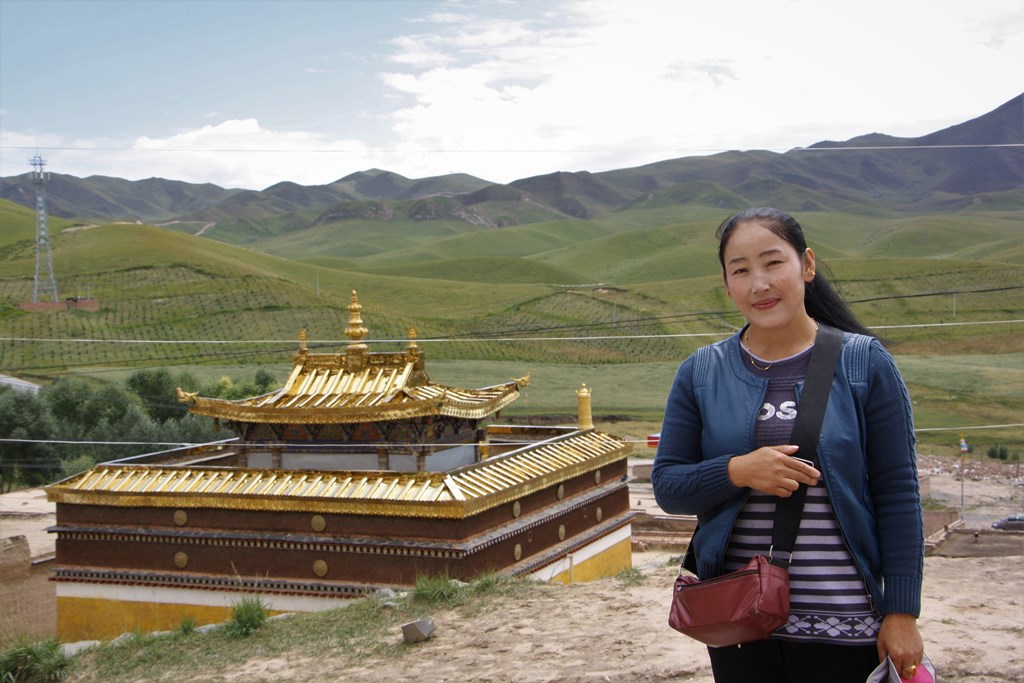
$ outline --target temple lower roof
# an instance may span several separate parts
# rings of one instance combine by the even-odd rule
[[[46,489],[49,500],[60,503],[122,507],[164,507],[317,512],[461,519],[626,458],[631,447],[620,438],[592,430],[537,443],[445,473],[348,472],[260,469],[111,465],[101,465]]]

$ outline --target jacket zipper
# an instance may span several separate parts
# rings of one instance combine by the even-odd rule
[[[841,523],[833,501],[832,491],[828,479],[825,475],[825,468],[821,467],[823,481],[828,494],[829,504],[836,519],[836,525],[845,548],[860,576],[871,613],[876,616],[882,616],[876,611],[873,597],[867,576],[857,556],[852,549],[849,542],[845,531]]]

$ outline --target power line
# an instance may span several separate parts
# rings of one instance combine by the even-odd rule
[[[948,427],[926,428],[915,429],[916,432],[952,431],[963,431],[989,429],[1012,428],[1024,427],[1024,423],[1012,423],[1014,424],[988,425],[964,427]]]
[[[0,438],[0,443],[22,443],[70,445],[96,445],[119,446],[129,445],[152,446],[169,446],[186,448],[219,444],[232,448],[231,440],[205,443],[179,442],[120,441],[89,441]],[[323,444],[312,443],[284,444],[289,447],[294,447],[297,451],[363,449],[378,446],[377,442],[343,444],[339,443]],[[1017,428],[1024,427],[1024,423],[946,427],[914,428],[914,432],[962,431]],[[421,448],[426,447],[449,448],[453,446],[476,445],[476,442],[461,444],[426,442],[421,443],[411,442],[387,442],[388,447],[401,448]],[[538,442],[532,440],[502,439],[489,440],[489,445],[530,445]],[[620,442],[634,444],[648,444],[647,438],[636,438],[620,437]],[[273,444],[247,444],[249,448],[270,448]]]
[[[747,150],[724,148],[634,147],[498,148],[463,148],[427,147],[416,150],[417,153],[459,154],[472,153],[512,153],[535,154],[613,152],[648,153],[674,153],[684,155],[701,155],[731,152],[770,152],[781,153],[875,151],[885,151],[1014,148],[1024,147],[1024,143],[975,143],[977,144],[889,145],[859,146],[849,145],[798,147],[760,147]],[[0,149],[87,152],[122,152],[156,154],[203,154],[214,153],[237,154],[269,153],[336,154],[409,154],[409,149],[393,147],[360,148],[350,147],[319,147],[229,148],[225,147],[209,148],[196,147],[180,148],[140,148],[132,146],[30,146],[0,145]]]
[[[970,290],[954,290],[883,296],[865,298],[853,300],[849,300],[848,303],[863,303],[887,300],[910,298],[915,298],[984,293],[990,293],[1022,289],[1024,289],[1024,285],[1009,285],[1005,286]]]
[[[663,322],[702,322],[724,316],[738,315],[732,308],[665,315],[641,317],[619,320],[548,326],[538,326],[492,331],[474,331],[442,338],[418,338],[416,342],[433,343],[447,343],[485,341],[575,341],[591,339],[640,339],[687,336],[716,336],[717,333],[670,335],[615,335],[607,337],[590,337],[586,336],[530,339],[525,337],[497,338],[491,335],[506,335],[522,332],[529,332],[635,326]],[[25,342],[61,342],[165,345],[182,344],[209,345],[263,344],[295,344],[295,340],[178,340],[78,338],[68,339],[18,337],[0,337],[0,341]],[[976,289],[948,290],[891,295],[847,300],[852,304],[909,298],[992,293],[1024,289],[1024,284]],[[327,340],[310,345],[316,347],[347,344],[349,340]],[[383,339],[379,340],[366,340],[366,343],[407,343],[413,340],[401,339]],[[873,329],[896,329],[912,326],[872,326]],[[948,323],[935,325],[977,324],[987,324],[986,323]],[[225,355],[236,355],[238,352],[225,352]],[[1020,321],[994,321],[999,323]]]
[[[154,445],[182,447],[188,447],[204,445],[209,445],[205,443],[177,442],[124,441],[118,441],[62,440],[28,439],[0,438],[0,442],[17,443],[62,444],[73,445]]]
[[[429,343],[510,342],[536,342],[687,338],[718,337],[730,335],[735,331],[720,332],[643,334],[549,337],[463,337],[457,336],[408,339],[365,339],[361,343],[374,344]],[[189,344],[202,345],[280,344],[289,343],[294,344],[284,349],[260,351],[264,354],[294,350],[295,342],[290,340],[130,340],[116,339],[0,337],[0,341],[24,342],[142,344],[183,345]],[[918,328],[1013,324],[1024,323],[1024,319],[1003,319],[1001,320],[950,322],[870,326],[870,329],[911,329]],[[350,340],[329,340],[307,345],[313,348],[322,347],[335,347],[348,344]],[[237,356],[249,351],[215,353],[210,356]],[[542,331],[549,328],[540,328],[532,331]],[[169,360],[180,359],[185,357],[174,357]],[[152,358],[149,360],[163,360],[163,358]],[[558,326],[550,329],[562,329]]]

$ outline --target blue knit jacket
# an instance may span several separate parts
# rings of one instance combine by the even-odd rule
[[[919,616],[923,571],[923,524],[919,493],[912,411],[908,392],[890,354],[872,337],[846,333],[818,443],[818,465],[842,534],[867,587],[876,614],[903,613]],[[698,577],[705,579],[723,574],[723,556],[736,518],[750,491],[733,485],[727,475],[729,457],[754,451],[756,417],[767,393],[768,381],[749,372],[743,365],[739,339],[741,333],[700,349],[681,364],[670,391],[652,475],[655,498],[662,509],[671,514],[696,514],[701,526],[691,543],[696,559]]]

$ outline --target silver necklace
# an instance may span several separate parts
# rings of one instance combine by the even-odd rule
[[[760,366],[755,362],[749,339],[749,326],[744,333],[743,339],[748,351],[748,355],[751,365],[756,369],[763,372],[769,370],[774,365],[776,361],[771,361],[764,367]],[[815,339],[819,328],[818,323],[814,320],[815,328]],[[815,342],[813,338],[810,343],[806,344],[809,346]]]

